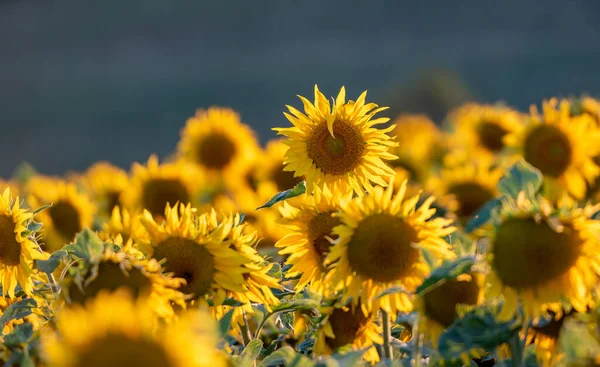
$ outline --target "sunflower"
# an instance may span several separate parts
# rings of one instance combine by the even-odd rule
[[[181,161],[159,164],[157,156],[151,155],[145,167],[135,162],[132,168],[132,174],[131,183],[122,198],[125,205],[131,213],[137,213],[145,209],[151,213],[157,220],[162,218],[167,203],[174,205],[178,202],[192,202],[203,181],[203,173],[194,167]]]
[[[351,191],[344,198],[333,194],[325,187],[324,191],[316,190],[312,196],[306,195],[302,196],[302,201],[298,208],[284,202],[280,209],[283,219],[281,223],[290,229],[290,233],[278,241],[274,246],[281,249],[279,253],[284,256],[288,256],[285,263],[290,266],[286,274],[290,277],[300,276],[295,286],[297,293],[308,285],[310,289],[321,294],[327,293],[328,284],[324,280],[327,270],[325,261],[333,242],[339,237],[333,233],[333,228],[341,224],[341,219],[335,214],[338,210],[340,201],[349,200],[352,195]]]
[[[283,140],[272,140],[267,143],[265,151],[265,156],[258,168],[257,176],[258,180],[257,190],[261,197],[268,199],[279,192],[294,188],[299,183],[304,179],[301,177],[296,177],[293,172],[284,170],[284,159],[287,148]]]
[[[537,360],[541,365],[546,367],[555,366],[561,356],[558,349],[558,342],[564,321],[576,315],[573,310],[566,312],[559,308],[557,313],[551,312],[547,318],[534,320],[532,326],[528,329],[527,342],[535,344],[535,348]]]
[[[365,189],[370,192],[374,190],[371,182],[386,187],[386,179],[394,175],[393,169],[386,165],[382,160],[394,160],[396,156],[387,151],[396,144],[386,133],[394,130],[394,125],[384,129],[376,129],[375,125],[386,123],[388,118],[373,118],[375,114],[386,109],[373,103],[365,103],[366,91],[360,95],[356,102],[352,101],[345,102],[345,90],[343,86],[332,106],[315,84],[315,100],[314,104],[303,97],[298,97],[303,101],[305,114],[288,105],[287,107],[291,114],[283,113],[294,126],[287,128],[274,128],[278,133],[289,138],[285,143],[289,147],[285,155],[285,171],[293,171],[296,177],[306,177],[307,193],[312,193],[315,186],[322,187],[326,185],[334,192],[345,192],[352,188],[358,195],[363,195]]]
[[[428,189],[440,198],[440,203],[454,213],[461,223],[463,223],[474,215],[484,204],[498,196],[497,185],[504,173],[504,168],[493,166],[493,162],[487,159],[480,159],[478,160],[467,160],[460,163],[454,162],[441,170],[438,174],[432,177],[427,183]]]
[[[30,296],[33,292],[33,278],[35,274],[33,267],[33,261],[47,258],[47,255],[42,252],[33,238],[33,234],[27,234],[28,230],[28,226],[32,219],[33,214],[26,209],[20,207],[20,201],[18,196],[13,202],[10,189],[6,187],[0,197],[0,283],[2,291],[2,295],[7,295],[12,298],[15,297],[15,290],[18,284]]]
[[[86,171],[83,177],[83,183],[92,200],[98,205],[99,214],[106,218],[110,216],[114,207],[120,204],[120,199],[121,195],[129,185],[129,178],[127,173],[123,170],[106,162],[97,162]]]
[[[600,101],[594,98],[588,96],[584,96],[574,103],[574,105],[578,105],[580,107],[580,111],[576,111],[588,115],[594,119],[596,123],[600,126]],[[572,108],[572,115],[576,115],[580,113],[574,113]]]
[[[19,186],[15,181],[11,180],[4,180],[0,178],[0,192],[3,192],[6,188],[10,188],[11,193],[14,197],[19,195]]]
[[[63,308],[56,317],[56,332],[47,328],[42,336],[42,348],[49,365],[60,367],[131,366],[192,367],[208,366],[213,367],[227,365],[225,357],[216,348],[218,339],[216,327],[208,315],[198,312],[185,316],[178,322],[156,331],[156,323],[154,313],[150,305],[142,300],[134,301],[128,292],[118,292],[113,294],[101,293],[84,307]]]
[[[126,252],[131,252],[128,250],[134,250],[134,241],[147,240],[147,233],[138,215],[131,215],[127,209],[115,206],[108,221],[104,223],[102,229],[98,234],[103,241],[108,241],[122,246]]]
[[[237,171],[252,161],[259,150],[259,146],[254,133],[248,125],[242,123],[238,113],[229,108],[211,107],[206,110],[198,110],[195,116],[190,118],[181,132],[181,139],[178,145],[178,154],[184,159],[194,163],[209,173],[219,175],[231,171]]]
[[[351,345],[353,350],[367,349],[363,357],[367,361],[375,363],[380,360],[379,355],[375,347],[376,344],[383,344],[382,333],[381,327],[376,320],[376,313],[371,313],[365,314],[358,308],[351,305],[347,306],[334,305],[330,307],[322,307],[321,312],[324,317],[320,323],[317,332],[317,337],[314,348],[315,355],[330,355],[340,348],[347,345]]]
[[[568,100],[562,100],[552,99],[543,103],[543,115],[539,114],[535,106],[531,107],[530,119],[528,124],[523,125],[513,133],[507,135],[505,139],[506,144],[511,147],[529,163],[541,171],[544,176],[544,187],[545,193],[552,201],[558,198],[565,192],[578,199],[582,199],[586,193],[586,183],[591,184],[600,174],[600,167],[591,159],[599,153],[600,141],[600,130],[594,128],[594,123],[590,116],[586,114],[571,117],[571,107]]]
[[[419,328],[432,343],[435,348],[437,348],[437,343],[440,336],[459,316],[458,310],[464,306],[476,306],[483,302],[485,289],[484,284],[485,276],[479,272],[464,273],[455,279],[448,279],[438,286],[417,297],[415,301],[415,306],[419,315]]]
[[[224,299],[227,292],[245,292],[246,277],[249,271],[245,266],[248,262],[246,258],[237,251],[227,239],[233,227],[232,222],[226,221],[208,234],[207,221],[198,221],[198,217],[190,205],[185,206],[181,204],[172,207],[168,204],[164,212],[165,220],[159,224],[153,218],[152,214],[147,210],[143,212],[142,223],[147,231],[148,242],[140,241],[141,248],[147,255],[160,261],[165,261],[164,267],[167,272],[173,273],[174,277],[185,279],[186,284],[180,288],[181,292],[192,295],[196,300],[209,295],[213,296],[215,305],[219,305]]]
[[[28,200],[30,207],[40,207],[44,205],[51,205],[48,209],[41,211],[37,216],[44,226],[42,232],[44,249],[51,253],[58,250],[73,240],[76,234],[86,227],[91,227],[96,208],[94,204],[86,194],[78,191],[76,185],[59,179],[41,177],[41,178],[32,178],[28,184],[28,190],[30,194]]]
[[[518,129],[521,125],[524,117],[517,111],[502,105],[489,105],[472,103],[468,103],[451,112],[448,117],[453,133],[451,136],[451,145],[454,149],[465,150],[471,153],[490,158],[499,153],[505,148],[505,142],[504,138]]]
[[[451,220],[440,218],[431,219],[435,212],[430,206],[435,197],[428,197],[417,209],[418,195],[405,200],[406,180],[394,195],[392,184],[385,190],[377,186],[370,195],[358,197],[350,201],[340,203],[340,216],[342,224],[334,228],[333,234],[339,237],[337,243],[331,247],[326,262],[332,264],[331,277],[334,285],[342,286],[344,299],[352,298],[354,303],[360,301],[365,312],[375,311],[380,308],[392,314],[411,311],[413,305],[410,295],[430,272],[430,267],[424,258],[422,250],[428,251],[441,260],[453,257],[450,245],[442,238],[454,232],[455,228],[449,226]],[[392,288],[404,288],[404,292],[381,293]]]
[[[572,207],[555,207],[543,197],[528,199],[523,191],[516,200],[506,198],[499,213],[495,217],[495,222],[490,234],[490,248],[488,257],[491,268],[487,282],[491,284],[490,297],[504,296],[504,303],[501,318],[508,318],[515,314],[519,300],[526,319],[538,318],[546,311],[556,312],[560,302],[565,302],[579,312],[585,312],[591,300],[591,291],[597,283],[600,272],[600,222],[588,218],[599,208],[587,206],[582,208]]]

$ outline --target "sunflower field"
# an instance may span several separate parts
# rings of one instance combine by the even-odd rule
[[[344,87],[331,99],[314,87],[314,101],[303,97],[284,113],[290,125],[273,129],[279,136],[261,147],[253,131],[233,109],[217,107],[199,110],[186,122],[172,155],[160,159],[154,155],[125,171],[106,162],[94,163],[87,171],[58,177],[39,174],[29,165],[21,165],[12,178],[0,181],[0,335],[3,366],[111,367],[274,366],[600,366],[600,102],[590,97],[549,99],[523,113],[502,104],[464,104],[436,123],[424,115],[408,114],[388,119],[383,108],[367,100],[366,92],[348,101]]]

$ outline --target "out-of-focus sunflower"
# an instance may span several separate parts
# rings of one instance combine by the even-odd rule
[[[120,199],[121,195],[129,185],[129,179],[127,173],[123,170],[107,162],[97,162],[90,167],[85,173],[83,177],[83,183],[92,200],[97,204],[99,214],[103,216],[103,219],[108,218],[111,214],[114,207],[120,204]]]
[[[0,178],[0,192],[2,192],[7,188],[9,188],[13,196],[18,196],[20,192],[19,187],[19,186],[15,181],[11,180],[4,180]]]
[[[534,320],[533,325],[528,329],[527,342],[535,344],[536,355],[538,363],[545,367],[555,366],[561,357],[558,348],[558,342],[563,324],[566,320],[574,315],[573,311],[566,312],[559,308],[557,313],[551,312],[549,316],[543,319]]]
[[[529,163],[541,171],[544,176],[544,186],[545,194],[554,201],[566,192],[578,199],[583,199],[586,193],[586,183],[591,184],[600,174],[600,167],[591,159],[598,154],[600,147],[600,130],[594,127],[594,122],[589,115],[583,114],[576,116],[571,116],[571,107],[568,100],[562,100],[552,99],[543,103],[543,114],[539,114],[535,106],[531,107],[530,119],[516,131],[506,136],[505,141],[507,145],[511,147]]]
[[[186,203],[194,201],[197,192],[204,178],[202,172],[190,164],[179,161],[159,164],[158,158],[153,154],[149,159],[146,166],[136,163],[132,166],[132,175],[130,187],[123,193],[123,202],[131,213],[137,213],[146,208],[156,219],[162,218],[167,203],[173,206],[178,202]]]
[[[115,252],[107,248],[102,257],[89,264],[73,278],[68,279],[64,288],[69,303],[82,305],[94,298],[102,291],[113,292],[118,289],[123,288],[130,292],[135,298],[144,297],[157,315],[166,320],[172,319],[174,315],[172,304],[185,308],[185,296],[177,290],[182,285],[182,280],[169,277],[164,274],[160,265],[155,259],[143,260],[132,254],[123,251]]]
[[[600,272],[600,223],[589,218],[599,208],[593,207],[576,208],[564,207],[554,208],[550,202],[544,198],[528,199],[522,192],[516,200],[506,199],[496,219],[490,237],[490,252],[488,257],[491,268],[487,281],[491,286],[489,294],[492,297],[505,297],[501,318],[508,318],[515,314],[519,302],[526,318],[531,319],[539,317],[546,311],[558,312],[559,302],[566,302],[579,312],[585,312],[591,300],[591,289],[596,286]]]
[[[290,106],[286,106],[291,114],[283,113],[294,126],[287,128],[274,128],[278,133],[290,138],[284,142],[289,148],[285,155],[285,171],[293,171],[295,176],[306,178],[307,192],[312,193],[315,186],[322,187],[326,185],[334,192],[346,192],[351,188],[359,195],[364,195],[364,188],[369,192],[373,191],[372,182],[385,187],[387,179],[395,173],[383,160],[392,160],[398,158],[388,151],[395,143],[391,137],[385,134],[394,129],[393,125],[384,129],[379,129],[374,126],[388,122],[388,118],[373,118],[375,114],[386,109],[373,103],[365,103],[366,92],[362,93],[356,101],[345,102],[346,94],[343,86],[332,106],[315,84],[315,104],[300,96],[304,106],[304,113]]]
[[[436,349],[439,336],[459,317],[458,309],[462,306],[475,306],[483,303],[485,286],[485,276],[479,272],[472,272],[470,273],[461,275],[455,279],[448,279],[438,286],[417,297],[415,301],[415,309],[417,309],[419,316],[419,329],[432,343]]]
[[[522,125],[524,117],[517,111],[502,105],[489,105],[472,103],[468,103],[451,112],[448,117],[448,121],[453,132],[451,136],[451,145],[452,149],[466,150],[471,154],[476,154],[486,158],[490,158],[499,153],[505,148],[505,142],[504,138],[518,129]]]
[[[226,359],[216,347],[218,339],[216,327],[208,315],[198,312],[189,314],[176,323],[155,331],[157,325],[154,312],[147,302],[143,300],[134,301],[128,292],[119,292],[111,294],[101,293],[84,308],[80,306],[62,309],[56,317],[56,332],[46,328],[42,340],[42,347],[49,365],[58,367],[135,366],[179,367],[226,366]]]
[[[134,241],[147,240],[147,233],[141,222],[139,215],[131,215],[128,210],[117,206],[113,208],[111,216],[108,221],[104,223],[102,229],[98,234],[102,240],[109,241],[122,246],[126,250],[133,249],[134,245]]]
[[[181,133],[181,139],[178,145],[178,153],[184,159],[192,162],[205,170],[210,174],[215,174],[219,175],[231,170],[236,171],[253,160],[259,149],[258,143],[254,133],[248,125],[242,123],[238,113],[229,108],[211,107],[206,110],[198,110],[195,116],[189,118]]]
[[[199,222],[195,211],[189,205],[185,206],[181,204],[172,207],[168,205],[164,211],[165,220],[159,224],[154,220],[152,215],[149,211],[145,210],[142,218],[142,222],[148,233],[149,242],[140,241],[141,248],[148,256],[160,261],[164,259],[164,267],[167,272],[173,273],[174,277],[186,279],[186,284],[179,289],[182,293],[192,295],[196,300],[212,294],[215,305],[220,305],[225,298],[227,292],[245,292],[246,277],[249,271],[244,265],[249,261],[235,249],[227,239],[234,224],[230,221],[225,221],[217,228],[209,233],[206,222]]]
[[[571,115],[587,114],[594,119],[596,123],[600,126],[600,101],[594,98],[587,96],[585,96],[573,102],[573,107],[571,111]]]
[[[96,209],[95,205],[86,194],[78,191],[75,183],[70,183],[57,179],[40,177],[31,179],[28,184],[29,195],[28,200],[30,206],[35,208],[51,204],[51,207],[40,212],[37,217],[43,224],[42,234],[43,238],[43,248],[50,253],[58,250],[73,240],[76,234],[86,227],[91,227]]]
[[[303,181],[303,177],[296,177],[293,172],[284,170],[284,160],[285,154],[288,148],[285,144],[283,140],[272,140],[267,143],[265,151],[265,156],[258,169],[257,175],[258,181],[258,186],[257,191],[262,199],[268,199],[279,192],[291,189],[296,186],[299,182]]]
[[[296,207],[284,202],[280,209],[283,218],[281,222],[291,231],[274,245],[281,249],[279,253],[287,257],[285,264],[290,266],[287,272],[288,277],[300,276],[295,286],[296,291],[300,291],[308,285],[310,289],[321,294],[327,293],[328,286],[324,279],[327,272],[325,261],[333,242],[339,237],[333,233],[333,228],[341,224],[341,219],[335,215],[338,210],[340,201],[349,200],[352,196],[352,190],[344,197],[332,194],[326,187],[323,191],[316,189],[313,195],[303,195],[301,203]]]
[[[415,291],[430,271],[430,267],[425,260],[421,249],[427,250],[439,259],[453,258],[450,245],[442,238],[454,232],[455,228],[450,226],[451,220],[440,218],[431,219],[436,210],[429,207],[435,198],[430,196],[417,209],[418,195],[405,200],[406,180],[394,195],[392,184],[385,190],[378,186],[368,195],[355,198],[350,201],[340,203],[340,215],[342,224],[334,228],[333,234],[339,236],[338,242],[331,249],[326,262],[333,264],[331,278],[335,285],[342,286],[344,299],[352,298],[353,303],[360,301],[365,312],[375,311],[380,308],[392,314],[398,311],[410,312],[413,306],[411,296],[407,293]],[[381,293],[393,287],[403,287],[408,291],[383,295]]]
[[[6,187],[0,197],[0,284],[2,291],[2,295],[15,296],[15,290],[18,284],[28,294],[33,294],[33,277],[35,273],[33,266],[33,260],[48,258],[46,254],[42,253],[39,247],[26,232],[28,231],[28,225],[32,218],[32,213],[26,209],[20,207],[20,201],[18,196],[13,200],[10,189]]]
[[[353,350],[367,349],[363,357],[367,361],[375,363],[380,360],[379,355],[375,347],[376,344],[383,344],[381,325],[376,322],[376,312],[366,314],[358,307],[337,305],[329,307],[322,307],[321,312],[324,317],[319,326],[317,333],[317,337],[314,348],[315,355],[330,355],[340,348],[347,345],[351,345]]]
[[[454,164],[440,170],[439,174],[431,178],[427,183],[428,189],[440,198],[439,202],[455,214],[458,219],[463,223],[476,213],[478,209],[498,195],[497,188],[497,184],[504,173],[504,169],[493,166],[492,160],[485,159],[469,160]]]

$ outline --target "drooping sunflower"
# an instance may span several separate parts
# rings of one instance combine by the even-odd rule
[[[193,202],[196,194],[204,180],[202,172],[193,165],[180,161],[159,164],[158,158],[154,154],[149,158],[146,166],[137,163],[133,164],[131,183],[122,198],[125,205],[131,213],[138,213],[145,209],[149,211],[156,219],[162,218],[166,204],[174,205],[178,202]]]
[[[245,266],[248,262],[246,258],[237,251],[227,239],[233,226],[231,222],[224,222],[217,228],[209,233],[205,221],[200,222],[194,209],[189,205],[180,204],[172,207],[167,204],[164,214],[165,220],[160,223],[156,222],[149,211],[145,210],[142,218],[142,222],[148,233],[148,242],[140,241],[141,249],[150,257],[160,261],[165,261],[164,267],[167,272],[173,273],[174,277],[185,279],[186,284],[179,289],[182,293],[192,295],[195,300],[212,295],[215,305],[220,305],[226,296],[227,292],[246,292],[245,279],[249,271]]]
[[[29,195],[28,200],[30,206],[35,208],[47,205],[52,205],[38,214],[39,221],[43,223],[42,235],[43,239],[43,248],[50,253],[58,250],[73,240],[76,234],[86,227],[91,227],[96,207],[87,194],[78,191],[76,184],[57,179],[40,177],[31,179],[28,184]]]
[[[588,114],[582,114],[572,117],[570,102],[566,100],[551,99],[543,103],[543,114],[539,114],[535,106],[532,106],[528,123],[506,136],[504,142],[529,163],[541,171],[544,176],[544,192],[550,199],[555,200],[565,192],[578,199],[583,199],[586,193],[586,183],[591,184],[600,174],[600,167],[594,162],[593,157],[598,155],[600,147],[600,131],[594,126],[594,122]]]
[[[561,301],[581,313],[585,312],[591,301],[592,289],[597,284],[600,273],[600,225],[598,221],[590,219],[591,214],[599,209],[594,207],[555,207],[543,197],[528,199],[523,191],[516,200],[506,199],[501,210],[495,217],[495,222],[491,230],[488,260],[491,268],[487,281],[491,286],[489,294],[492,297],[505,297],[501,318],[508,318],[515,314],[519,301],[526,319],[538,318],[550,310],[556,313]]]
[[[211,174],[220,175],[231,170],[236,171],[253,160],[259,150],[259,146],[254,133],[248,125],[242,123],[238,113],[229,108],[211,107],[206,110],[198,110],[195,115],[188,120],[181,133],[181,139],[178,145],[178,154],[184,159],[194,163]]]
[[[102,257],[85,266],[76,276],[67,280],[63,288],[68,303],[82,305],[94,298],[102,292],[112,292],[122,288],[130,292],[135,299],[144,297],[150,306],[158,316],[167,321],[174,317],[173,304],[185,309],[185,296],[177,290],[182,284],[181,279],[175,279],[164,274],[160,264],[154,259],[139,259],[136,255],[122,251],[116,252],[107,247]]]
[[[157,322],[152,308],[143,300],[134,301],[128,292],[119,292],[111,294],[101,293],[84,307],[62,308],[56,318],[56,331],[46,328],[42,337],[42,347],[49,365],[58,367],[137,366],[176,367],[227,366],[226,359],[216,347],[218,339],[216,327],[208,315],[200,312],[189,313],[178,322],[156,331]]]
[[[376,322],[376,312],[366,314],[359,308],[351,305],[345,306],[339,304],[329,307],[321,307],[321,313],[324,317],[318,328],[314,351],[315,355],[330,355],[340,348],[350,344],[354,350],[367,349],[362,359],[374,363],[380,360],[379,355],[375,347],[376,344],[383,344],[381,325]]]
[[[463,306],[475,306],[481,304],[484,299],[485,283],[484,285],[485,278],[484,274],[480,272],[473,272],[462,274],[454,279],[449,279],[421,295],[417,296],[415,303],[415,308],[418,312],[419,316],[419,328],[436,349],[438,340],[441,335],[459,316],[458,309]]]
[[[25,233],[32,218],[32,213],[26,209],[20,207],[19,196],[13,201],[9,187],[5,188],[0,198],[0,284],[2,291],[2,295],[7,295],[12,298],[15,297],[15,290],[18,284],[28,294],[33,294],[33,277],[35,273],[33,261],[39,259],[44,259],[48,256],[41,252],[39,246],[35,243],[30,234]]]
[[[327,270],[325,261],[333,242],[339,237],[332,232],[335,227],[341,224],[341,219],[335,214],[338,210],[340,201],[347,201],[353,196],[351,191],[344,197],[333,195],[329,189],[321,190],[315,190],[314,195],[303,195],[301,203],[296,207],[284,202],[280,209],[283,218],[281,223],[289,228],[290,232],[276,243],[275,247],[280,248],[279,254],[287,257],[285,263],[291,267],[287,272],[288,277],[301,276],[294,287],[298,293],[308,285],[310,289],[321,294],[327,293],[329,286],[324,280]]]
[[[476,154],[490,158],[502,152],[506,145],[504,138],[508,135],[519,129],[523,122],[524,117],[517,111],[503,105],[491,105],[472,103],[468,103],[461,106],[449,114],[448,121],[453,132],[451,136],[451,143],[452,149],[466,150],[472,154]]]
[[[430,267],[425,260],[421,249],[429,252],[441,260],[453,257],[450,245],[442,238],[454,232],[455,228],[450,226],[451,220],[440,218],[431,219],[436,210],[429,207],[435,198],[431,195],[417,209],[418,195],[405,200],[406,180],[395,194],[391,184],[386,190],[377,186],[369,195],[357,197],[350,201],[340,203],[340,216],[342,224],[334,228],[333,234],[339,236],[337,243],[331,247],[326,261],[332,264],[331,281],[342,288],[343,299],[351,298],[354,303],[360,301],[365,312],[375,311],[380,308],[393,315],[398,311],[410,312],[413,306],[411,294],[430,272]],[[383,295],[381,293],[393,287],[403,287],[406,291]]]
[[[555,366],[561,357],[558,349],[558,342],[563,324],[568,319],[574,316],[575,312],[573,310],[567,311],[559,308],[557,313],[551,312],[546,318],[534,320],[533,325],[528,329],[527,342],[535,344],[536,355],[538,363],[545,367]]]
[[[83,177],[83,183],[92,200],[97,204],[99,213],[104,219],[110,216],[114,207],[120,204],[121,195],[129,185],[129,178],[127,173],[123,170],[107,162],[97,162],[90,167],[85,173]]]
[[[300,96],[304,106],[304,113],[290,106],[286,106],[291,114],[283,113],[294,126],[287,128],[274,128],[278,133],[290,138],[284,142],[289,147],[285,155],[285,171],[293,171],[296,177],[306,177],[307,193],[313,193],[315,185],[322,188],[326,184],[332,191],[346,192],[351,188],[359,195],[363,195],[365,189],[369,192],[373,191],[372,182],[385,187],[387,179],[394,175],[394,171],[382,161],[397,159],[389,151],[395,144],[392,138],[386,134],[394,129],[394,125],[384,129],[379,129],[374,126],[388,122],[388,118],[374,118],[374,115],[386,109],[373,103],[365,103],[366,91],[361,94],[356,102],[352,101],[345,102],[346,94],[343,86],[332,106],[315,84],[315,104]]]
[[[477,211],[480,208],[490,200],[498,196],[497,185],[505,171],[502,167],[498,167],[494,165],[493,161],[486,159],[472,159],[458,163],[454,162],[447,167],[441,169],[439,173],[431,178],[427,183],[428,189],[440,198],[440,203],[454,213],[461,223],[463,223],[474,215]]]

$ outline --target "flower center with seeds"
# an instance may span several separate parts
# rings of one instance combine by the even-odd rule
[[[169,357],[163,346],[152,340],[139,338],[118,333],[112,332],[104,335],[94,340],[78,355],[74,366],[87,367],[104,367],[108,366],[117,367],[142,366],[165,367],[171,367],[175,365]]]
[[[458,202],[458,208],[455,213],[462,219],[470,218],[481,207],[490,200],[492,200],[495,196],[491,190],[475,182],[469,182],[465,183],[461,183],[452,185],[448,188],[448,193],[453,195]]]
[[[336,120],[333,125],[334,138],[330,133],[325,122],[322,123],[316,127],[307,142],[307,155],[324,174],[341,175],[350,172],[361,163],[365,148],[365,143],[359,128],[348,122]]]
[[[197,145],[196,158],[199,163],[207,168],[219,170],[225,168],[232,160],[235,156],[236,152],[236,148],[233,142],[225,135],[218,133],[213,133],[203,138]]]
[[[275,165],[275,166],[270,175],[270,176],[275,183],[279,192],[294,188],[297,184],[304,180],[302,177],[295,177],[294,172],[288,171],[283,171],[283,164],[279,165]]]
[[[339,236],[332,233],[333,228],[341,224],[340,218],[333,216],[334,212],[332,211],[326,212],[320,213],[313,217],[308,223],[308,238],[317,254],[320,256],[320,263],[323,264],[332,244],[327,238],[328,237],[335,241]]]
[[[77,233],[81,231],[80,216],[76,208],[69,202],[64,201],[60,201],[52,205],[48,210],[55,230],[64,238],[68,241],[71,241]]]
[[[487,149],[493,152],[498,152],[504,147],[503,138],[507,134],[507,130],[506,130],[497,123],[493,122],[484,121],[477,126],[477,132],[479,139],[480,143]]]
[[[16,266],[20,264],[21,244],[16,238],[15,229],[15,225],[12,216],[5,214],[0,214],[0,264],[7,266]]]
[[[352,343],[356,340],[364,326],[368,323],[369,319],[365,316],[360,308],[353,310],[351,308],[347,311],[336,308],[329,317],[328,321],[336,338],[325,337],[326,344],[334,351],[341,347]]]
[[[525,160],[541,171],[545,175],[552,177],[559,177],[565,172],[571,163],[573,153],[571,143],[568,137],[559,128],[549,125],[541,125],[529,133],[525,140],[524,147],[524,156]]]
[[[178,237],[171,237],[157,244],[154,250],[153,258],[159,260],[166,259],[164,268],[168,272],[173,272],[175,277],[181,278],[185,279],[187,284],[182,286],[179,290],[183,293],[188,294],[192,294],[198,297],[202,296],[209,291],[214,281],[214,276],[216,271],[214,257],[204,246],[192,240]]]
[[[409,274],[414,266],[420,259],[420,251],[412,245],[419,242],[417,231],[402,219],[386,214],[374,214],[363,219],[355,229],[347,245],[348,258],[351,269],[366,278],[382,282],[393,282]]]
[[[150,289],[152,285],[151,281],[145,276],[139,268],[133,267],[126,271],[121,269],[120,265],[111,261],[101,262],[98,266],[98,276],[84,288],[82,293],[74,282],[69,288],[69,296],[72,303],[79,304],[83,304],[88,300],[94,298],[100,291],[104,290],[112,292],[120,288],[125,288],[130,291],[136,299],[142,293]]]
[[[533,218],[511,218],[502,223],[497,229],[492,251],[493,257],[492,265],[504,285],[516,288],[531,288],[544,285],[567,272],[576,262],[579,257],[583,241],[578,232],[568,224],[564,224],[564,231],[560,233],[555,231],[544,221],[537,223]]]
[[[426,293],[423,298],[425,307],[425,315],[445,327],[450,326],[455,320],[457,316],[456,311],[457,304],[473,305],[477,304],[479,296],[480,288],[475,279],[471,278],[471,280],[463,281],[459,281],[455,279],[447,280],[441,285]]]
[[[151,179],[144,186],[142,197],[142,205],[154,216],[163,216],[165,211],[166,204],[168,203],[172,206],[179,202],[186,204],[190,201],[190,194],[184,184],[179,179]]]

